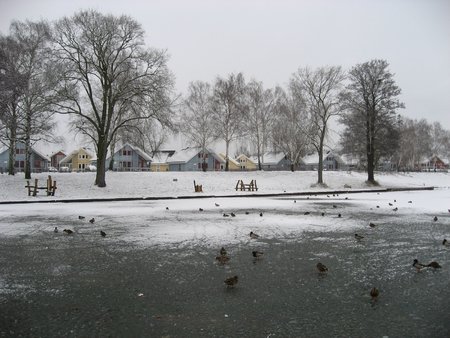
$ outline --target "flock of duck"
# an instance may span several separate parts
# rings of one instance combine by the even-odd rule
[[[433,270],[442,268],[438,262],[434,261],[427,264],[420,263],[417,259],[413,259],[413,267],[419,272],[425,268],[432,268]],[[219,250],[219,254],[215,259],[221,264],[227,264],[230,259],[225,248],[223,247]],[[224,279],[225,286],[232,288],[235,287],[239,279],[237,275]],[[318,261],[316,268],[320,274],[324,274],[328,272],[328,268],[322,263]],[[371,300],[376,301],[379,295],[379,291],[377,287],[373,287],[370,291]],[[252,255],[255,259],[262,258],[263,252],[257,251],[252,251]],[[259,239],[259,235],[252,231],[249,233],[250,239]],[[365,239],[362,235],[355,233],[354,238],[358,241]],[[223,217],[235,217],[236,215],[232,212],[229,214],[223,213]],[[450,242],[444,238],[442,244],[442,245],[450,247]],[[374,228],[378,225],[370,221],[369,227]],[[433,221],[438,222],[438,217],[434,215]],[[398,206],[392,209],[394,212],[398,211]],[[303,215],[308,215],[311,213],[307,211]],[[389,201],[388,206],[394,206]],[[338,218],[343,217],[339,212]],[[220,205],[215,202],[215,206],[217,207]],[[333,204],[333,208],[337,208],[337,206]],[[381,208],[378,204],[375,208]],[[322,211],[321,216],[326,215]],[[263,214],[261,211],[260,215],[262,218]],[[200,207],[199,211],[204,211]],[[295,199],[293,203],[297,203]],[[412,203],[412,201],[408,201],[408,203]],[[328,194],[327,197],[331,197]],[[394,202],[398,202],[395,199]],[[448,210],[450,214],[450,209],[448,209]]]
[[[425,268],[439,269],[443,267],[438,262],[434,261],[427,264],[420,263],[417,259],[413,259],[413,267],[415,267],[418,273]],[[221,265],[229,263],[230,258],[225,248],[223,246],[219,252],[219,256],[216,256],[216,261]],[[235,287],[239,279],[237,275],[224,279],[225,286],[232,288]],[[327,273],[328,269],[322,262],[318,262],[315,267],[321,275]],[[371,300],[376,300],[379,294],[379,290],[374,286],[370,291]],[[265,253],[256,250],[252,251],[252,255],[255,260],[261,259]],[[252,230],[249,234],[250,239],[258,240],[261,237]],[[355,233],[354,238],[358,241],[365,239],[362,235]],[[236,217],[235,213],[231,212],[229,213],[223,213],[223,217]],[[62,231],[68,235],[72,235],[74,231],[70,229],[65,229]],[[450,242],[446,239],[443,239],[442,245],[446,246],[450,246]],[[375,228],[377,224],[370,222],[368,227]],[[102,230],[100,230],[100,234],[102,237],[106,237],[106,233]],[[95,217],[88,220],[92,225],[95,221]],[[84,220],[86,216],[78,216],[78,220]],[[434,223],[438,221],[438,218],[436,215],[433,219]],[[59,229],[55,227],[53,232],[58,233]],[[337,217],[341,219],[342,214],[338,212]],[[392,211],[398,211],[398,207],[394,207]],[[204,211],[203,207],[198,209],[200,212]],[[307,211],[303,215],[308,215],[311,213]],[[263,214],[261,211],[259,216],[263,218]],[[218,203],[215,203],[216,208],[220,206]],[[388,206],[394,206],[389,201]],[[337,206],[333,204],[333,208],[337,208]],[[381,208],[378,204],[375,208]],[[248,210],[244,214],[249,215]],[[321,216],[326,215],[322,211]],[[167,206],[165,210],[170,210]],[[340,195],[332,195],[336,197]],[[297,203],[295,199],[293,203]],[[412,203],[412,201],[408,201],[408,203]],[[331,197],[329,194],[327,197]]]
[[[69,229],[64,229],[63,232],[68,235],[72,235],[74,232],[73,230]],[[100,230],[100,234],[102,237],[106,237],[106,232],[105,232],[102,230]],[[89,223],[93,224],[94,222],[95,224],[95,218],[91,218],[90,220],[89,218]],[[87,217],[79,215],[78,218],[80,220],[85,220],[85,218]],[[58,227],[55,227],[54,229],[54,233],[58,233],[59,231]]]

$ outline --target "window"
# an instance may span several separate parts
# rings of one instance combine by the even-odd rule
[[[34,163],[34,167],[37,168],[41,168],[41,161],[39,160],[35,160]]]
[[[25,154],[25,149],[20,148],[16,148],[16,154]]]

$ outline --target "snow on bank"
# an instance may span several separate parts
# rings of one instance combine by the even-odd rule
[[[353,189],[367,189],[366,181],[367,177],[366,173],[332,171],[324,172],[324,180],[328,188],[312,187],[317,180],[317,173],[310,171],[295,172],[277,171],[273,172],[167,172],[156,173],[146,172],[141,173],[129,172],[107,172],[106,177],[107,188],[98,188],[94,185],[95,173],[52,173],[52,178],[57,181],[57,189],[55,197],[47,197],[44,190],[41,190],[38,197],[28,197],[25,187],[26,183],[22,173],[12,176],[4,174],[0,176],[0,201],[59,199],[86,198],[141,197],[164,196],[169,197],[174,196],[195,195],[194,191],[193,182],[203,185],[204,194],[213,195],[245,195],[249,192],[235,192],[235,187],[237,180],[242,179],[245,184],[256,178],[259,193],[272,193],[312,191],[327,189],[333,189],[342,190],[349,186]],[[450,188],[450,173],[377,173],[376,178],[381,188],[396,187],[418,187],[429,186]],[[38,178],[41,185],[45,185],[47,173],[34,174],[32,178]]]
[[[107,240],[134,246],[149,246],[158,245],[174,247],[183,247],[198,244],[209,247],[218,247],[230,244],[263,247],[274,241],[300,240],[303,232],[356,231],[367,231],[369,221],[385,222],[413,224],[418,222],[433,224],[432,215],[439,215],[439,224],[450,224],[450,215],[447,210],[450,206],[450,195],[447,189],[430,191],[348,194],[336,196],[287,197],[213,198],[199,199],[84,203],[20,204],[0,205],[0,236],[11,237],[19,236],[28,237],[42,236],[49,238],[67,237],[61,230],[67,227],[75,231],[74,236],[80,237],[85,241]],[[249,236],[251,230],[261,235],[261,240],[251,240]],[[107,231],[107,237],[103,240],[99,235],[100,230]],[[61,231],[57,235],[52,232],[56,225]],[[87,220],[95,216],[95,224],[90,224]],[[79,220],[77,215],[83,215],[87,219]],[[398,207],[398,211],[393,211],[393,207]],[[237,216],[231,217],[232,211]],[[342,213],[342,217],[338,217],[338,213]],[[444,235],[450,237],[450,233]]]

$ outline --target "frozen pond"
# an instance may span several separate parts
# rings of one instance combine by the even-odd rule
[[[442,245],[443,238],[450,239],[450,195],[448,189],[438,191],[353,194],[341,196],[327,196],[264,198],[236,198],[102,203],[0,205],[0,336],[69,336],[234,337],[385,337],[450,337],[450,248]],[[424,269],[419,273],[411,266],[414,257],[425,263],[438,261],[443,269]],[[214,260],[223,245],[231,258],[228,264],[220,265]],[[224,278],[239,275],[239,281],[235,288],[226,288]],[[377,301],[372,301],[369,292],[374,285],[381,291]],[[320,275],[315,267],[318,262],[325,264],[330,271]],[[264,251],[263,258],[255,261],[251,254],[253,250]],[[250,230],[261,235],[257,240],[249,238]],[[74,235],[63,234],[63,228],[73,229]],[[355,240],[354,233],[363,234],[364,240]],[[99,230],[105,230],[107,237],[100,237]],[[96,221],[92,224],[86,221],[93,217]],[[55,225],[60,229],[58,233],[53,232]],[[87,217],[79,221],[78,215]]]

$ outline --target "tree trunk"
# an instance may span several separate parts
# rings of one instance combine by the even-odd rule
[[[97,168],[95,184],[99,187],[106,187],[106,182],[105,178],[106,174],[106,162],[107,146],[106,141],[105,139],[101,137],[98,144],[97,151]]]
[[[292,162],[290,166],[291,172],[294,172],[295,170],[295,164],[293,163]]]
[[[16,145],[16,132],[11,130],[12,131],[11,134],[9,149],[8,168],[8,174],[11,175],[15,175],[15,165]]]
[[[374,124],[373,117],[374,113],[368,115],[367,122],[367,162],[368,182],[371,183],[375,183],[374,174],[375,155],[374,152],[375,147],[374,144]]]
[[[323,147],[325,136],[325,131],[327,130],[322,130],[321,133],[319,142],[318,153],[318,184],[323,184]]]
[[[25,167],[24,169],[25,173],[25,179],[31,179],[31,149],[30,140],[27,136],[25,143]]]
[[[258,144],[257,150],[258,166],[258,170],[261,171],[262,169],[261,157],[261,153],[259,145]]]
[[[206,161],[205,154],[203,154],[202,170],[204,172],[208,171],[207,170],[207,165]]]
[[[318,152],[319,161],[318,164],[318,184],[323,184],[323,147],[322,143],[319,147]]]
[[[226,152],[225,156],[226,154],[225,162],[226,160],[225,167],[225,171],[229,172],[229,161],[228,157],[229,151],[229,141],[226,141]]]

